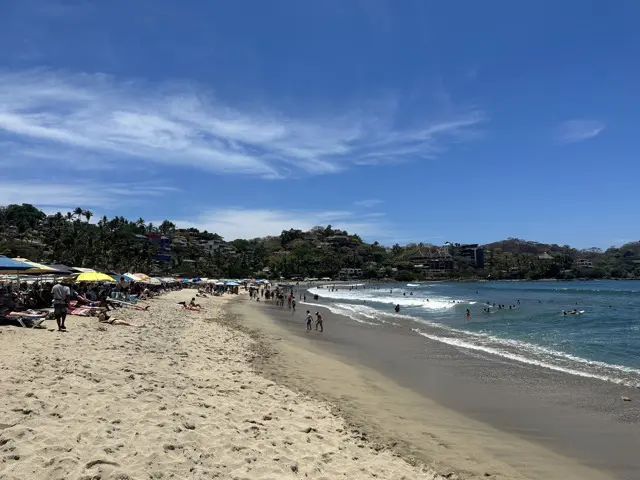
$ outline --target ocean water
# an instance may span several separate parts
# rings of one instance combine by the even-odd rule
[[[595,378],[640,388],[640,281],[577,281],[573,282],[506,282],[397,284],[369,286],[340,286],[334,290],[327,288],[311,288],[310,293],[319,295],[321,304],[336,313],[348,316],[358,322],[370,325],[391,325],[412,330],[415,334],[469,351],[482,352],[579,376]],[[585,311],[578,315],[563,315],[562,310]],[[402,306],[399,315],[394,312],[395,304]],[[472,315],[466,317],[467,308]],[[506,305],[500,310],[497,305]]]

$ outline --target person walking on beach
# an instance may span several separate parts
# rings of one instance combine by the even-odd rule
[[[321,314],[317,311],[316,314],[316,321],[315,330],[317,331],[319,326],[321,334],[323,331],[323,318]]]
[[[312,329],[311,324],[313,319],[311,314],[309,310],[307,310],[306,313],[306,327],[307,331],[311,331]]]
[[[54,314],[58,327],[58,331],[66,331],[65,323],[68,305],[70,300],[71,292],[69,287],[62,283],[62,281],[53,286],[51,293],[53,297],[54,309]]]
[[[292,299],[291,306],[292,310],[292,314],[295,313],[296,307],[296,300],[294,299]]]

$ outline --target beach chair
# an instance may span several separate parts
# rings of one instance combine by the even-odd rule
[[[9,320],[13,320],[17,322],[21,327],[26,328],[36,328],[40,326],[45,320],[48,314],[30,314],[23,312],[11,312],[5,315],[5,319]]]

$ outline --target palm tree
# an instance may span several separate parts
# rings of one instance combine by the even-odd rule
[[[77,217],[79,220],[82,215],[83,217],[84,211],[81,207],[77,207],[73,212],[74,215],[77,216]]]
[[[90,210],[85,210],[83,213],[83,214],[86,219],[86,220],[88,224],[90,220],[93,215],[94,215],[93,212],[89,211]]]

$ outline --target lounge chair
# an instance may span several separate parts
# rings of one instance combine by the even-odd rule
[[[23,312],[11,312],[5,315],[5,319],[17,321],[21,327],[26,328],[35,328],[40,326],[45,320],[49,313],[38,313],[38,314]]]

